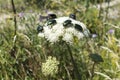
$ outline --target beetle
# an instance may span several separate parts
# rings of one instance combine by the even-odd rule
[[[65,22],[64,20],[63,26],[65,27],[69,27],[73,25],[71,20],[66,20]]]
[[[69,17],[76,20],[76,15],[74,14],[70,14]]]
[[[83,32],[83,29],[81,25],[77,24],[74,25],[76,26],[74,26],[76,30],[81,31],[79,32]]]
[[[56,14],[48,14],[47,20],[53,19],[57,18]]]
[[[58,22],[55,21],[57,20],[52,19],[48,20],[47,25],[47,26],[50,25],[54,25]]]

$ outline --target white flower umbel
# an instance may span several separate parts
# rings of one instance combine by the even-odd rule
[[[57,42],[59,41],[59,37],[61,37],[62,36],[64,31],[64,27],[60,24],[55,24],[57,25],[52,26],[52,28],[49,26],[45,26],[44,29],[44,34],[46,39],[52,43]]]
[[[70,44],[74,42],[74,37],[78,38],[78,40],[79,40],[85,36],[89,36],[89,31],[83,23],[81,22],[68,17],[62,17],[54,19],[56,22],[54,24],[50,24],[46,23],[43,28],[43,33],[42,35],[40,32],[39,36],[42,37],[43,37],[43,35],[44,33],[44,36],[49,42],[54,43],[59,42],[61,40],[66,41],[64,42],[70,43]],[[66,20],[70,20],[71,21],[71,25],[68,24],[67,26],[62,25],[64,24]],[[75,26],[75,24],[79,25],[81,25],[77,27],[82,27],[79,29],[83,28],[82,29],[81,31],[76,29]]]
[[[45,63],[42,63],[42,72],[45,76],[49,76],[53,77],[54,75],[58,73],[58,69],[59,61],[57,61],[55,57],[53,57],[49,56]]]
[[[77,37],[79,39],[83,38],[84,37],[83,33],[82,33],[78,31],[72,27],[69,27],[71,28],[67,28],[66,31],[65,29],[66,33],[72,34],[70,35]]]
[[[63,41],[67,41],[66,42],[71,44],[73,41],[73,35],[69,33],[65,33],[63,36]]]

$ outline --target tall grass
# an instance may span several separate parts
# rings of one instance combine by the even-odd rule
[[[46,2],[45,9],[45,10],[41,10],[33,14],[34,13],[24,13],[24,11],[22,16],[16,16],[18,30],[16,31],[16,35],[14,35],[15,30],[14,27],[14,18],[13,14],[10,18],[7,18],[0,22],[0,55],[0,80],[115,80],[120,79],[120,42],[119,38],[120,34],[119,21],[115,20],[115,21],[108,18],[104,22],[104,17],[102,13],[103,13],[98,10],[94,8],[89,8],[88,4],[91,5],[91,3],[86,3],[86,1],[82,1],[74,0],[71,1],[63,0],[59,2],[51,0],[50,0],[51,4]],[[87,26],[91,33],[91,38],[85,39],[85,38],[80,41],[81,42],[75,41],[77,42],[73,45],[66,45],[66,43],[62,42],[62,41],[58,43],[54,44],[50,44],[47,40],[43,38],[39,38],[37,32],[36,27],[37,29],[38,24],[44,24],[44,22],[40,22],[39,19],[39,13],[43,13],[43,15],[46,14],[45,11],[48,7],[51,7],[47,10],[49,11],[51,10],[57,14],[62,13],[60,16],[68,16],[69,13],[75,13],[77,17],[77,20],[84,22]],[[48,64],[51,63],[56,63],[54,64],[58,66],[58,71],[56,72],[48,71],[48,73],[53,74],[55,75],[45,75],[42,70],[43,64],[44,63]],[[54,66],[51,67],[52,64],[44,67],[48,68],[55,70],[56,67]],[[16,45],[13,49],[14,43],[14,41],[16,41]],[[57,60],[59,63],[59,65],[56,64]],[[49,60],[49,56],[51,56],[51,60]],[[54,62],[49,62],[49,61],[53,61]],[[18,11],[17,14],[19,14]],[[85,5],[80,5],[83,4]],[[87,8],[85,7],[88,6]]]

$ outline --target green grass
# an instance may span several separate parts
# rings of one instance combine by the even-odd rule
[[[47,7],[50,6],[49,10],[53,11],[57,14],[62,11],[62,14],[57,16],[68,16],[69,13],[76,13],[77,19],[85,23],[92,34],[96,34],[99,35],[95,38],[84,39],[79,42],[77,42],[73,45],[69,45],[70,49],[69,51],[68,47],[63,42],[52,45],[46,40],[38,37],[36,29],[39,23],[40,24],[44,24],[37,19],[39,19],[39,15],[37,14],[41,13],[46,16],[45,9],[38,11],[38,9],[32,11],[37,11],[33,16],[32,13],[28,13],[30,14],[25,13],[24,17],[20,18],[17,15],[17,27],[25,27],[23,31],[18,28],[17,33],[18,34],[14,35],[14,30],[15,32],[14,26],[13,15],[11,15],[12,19],[8,18],[0,22],[0,80],[79,80],[76,74],[74,69],[74,65],[71,60],[70,54],[70,50],[72,52],[75,63],[82,78],[82,80],[113,80],[120,79],[120,28],[115,28],[114,26],[108,25],[111,24],[119,27],[120,24],[119,19],[113,20],[114,19],[109,19],[105,21],[103,21],[103,17],[101,16],[97,16],[99,15],[99,11],[94,8],[88,9],[87,11],[83,9],[85,9],[85,5],[79,5],[81,4],[71,2],[67,3],[63,0],[62,5],[58,6],[59,3],[52,1],[52,5],[49,4]],[[42,72],[42,63],[43,63],[47,60],[48,56],[56,57],[56,58],[60,63],[58,67],[58,73],[53,76],[45,76]],[[103,59],[103,62],[99,62],[98,57],[90,57],[90,55],[96,53]],[[111,29],[115,29],[115,33],[111,34],[107,32]],[[8,12],[5,9],[5,13],[13,14],[12,11]],[[19,8],[18,2],[17,1],[16,4]],[[29,11],[28,8],[25,12]],[[98,60],[98,62],[97,62],[93,60]],[[109,23],[109,24],[105,24],[105,23]]]

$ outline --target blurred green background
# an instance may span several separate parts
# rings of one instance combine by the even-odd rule
[[[81,80],[120,80],[120,1],[118,0],[13,0],[15,5],[16,11],[18,13],[14,14],[13,11],[11,1],[12,0],[0,0],[0,80],[79,80],[76,76],[76,75],[73,69],[74,67],[68,54],[69,52],[66,47],[65,45],[59,43],[54,45],[49,44],[46,40],[39,38],[36,30],[38,25],[43,25],[46,21],[45,19],[41,19],[40,16],[46,16],[50,13],[55,13],[58,17],[67,16],[72,13],[76,15],[78,21],[79,21],[83,22],[90,31],[91,35],[91,36],[88,40],[84,39],[79,42],[73,46],[70,46],[74,58],[79,71],[82,77]],[[57,58],[58,59],[60,63],[58,73],[53,76],[45,76],[42,72],[41,68],[42,64],[46,61],[48,56],[52,56]],[[15,29],[14,20],[15,17],[17,21],[17,29]],[[102,58],[103,62],[100,62]]]

